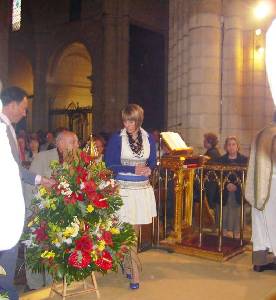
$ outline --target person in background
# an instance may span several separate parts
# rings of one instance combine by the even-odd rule
[[[29,149],[27,153],[27,161],[32,162],[35,157],[36,157],[40,150],[39,148],[39,144],[38,140],[34,138],[30,138],[29,147]]]
[[[30,171],[36,172],[41,174],[44,176],[50,177],[52,171],[50,167],[50,163],[54,160],[58,161],[62,163],[67,152],[72,151],[78,148],[78,139],[75,133],[70,131],[64,131],[59,133],[56,139],[57,147],[53,149],[46,151],[39,152],[35,157],[30,166]],[[43,286],[50,284],[52,280],[48,273],[33,273],[26,265],[26,273],[27,285],[25,289],[27,291],[41,288]],[[36,189],[29,185],[24,185],[24,192],[26,204],[26,216],[27,218],[31,216],[31,212],[29,209],[31,205],[31,201],[34,197],[37,191]]]
[[[155,142],[156,152],[156,156],[158,160],[160,156],[161,158],[166,152],[163,150],[166,149],[166,147],[163,142],[161,146],[161,153],[159,153],[160,134],[160,131],[157,129],[153,129],[151,132],[151,134]],[[167,152],[168,154],[168,151]]]
[[[241,201],[242,193],[241,186],[239,183],[240,176],[239,172],[230,172],[227,176],[227,181],[225,184],[223,192],[223,225],[224,235],[229,237],[240,238],[240,217]],[[227,165],[246,165],[248,160],[247,157],[239,153],[239,142],[235,136],[230,136],[226,138],[224,148],[226,152],[219,160],[219,163]],[[219,199],[217,199],[217,213],[219,210]]]
[[[95,135],[93,139],[98,153],[98,156],[96,160],[98,162],[104,161],[105,142],[105,140],[99,135]]]
[[[54,134],[52,132],[48,131],[46,135],[46,143],[42,144],[40,148],[42,150],[40,151],[45,151],[50,150],[54,148],[56,148],[56,144]]]
[[[210,160],[207,162],[217,162],[219,159],[221,155],[217,147],[218,143],[218,139],[216,135],[213,133],[209,132],[209,133],[204,134],[204,140],[203,145],[204,143],[204,147],[207,151],[203,154],[206,156],[210,157]]]
[[[115,133],[110,139],[108,143],[105,155],[105,160],[107,167],[113,171],[119,187],[119,192],[123,201],[123,205],[119,212],[119,218],[122,222],[126,222],[132,224],[137,235],[138,235],[141,224],[148,224],[152,223],[152,218],[156,216],[156,205],[154,192],[149,180],[152,170],[156,164],[156,152],[155,143],[152,137],[141,127],[144,116],[144,111],[138,104],[130,104],[122,110],[122,120],[124,128],[120,131]],[[139,273],[137,251],[137,247],[133,247],[130,257],[131,273],[126,275],[131,278],[130,289],[138,289],[140,280]],[[126,270],[128,267],[125,262],[124,267]]]
[[[221,155],[217,147],[218,143],[218,139],[217,135],[211,132],[204,134],[204,139],[203,144],[206,151],[204,155],[209,157],[210,158],[207,162],[207,164],[211,163],[216,163],[220,160]],[[209,180],[205,182],[205,190],[208,203],[209,207],[214,210],[215,206],[216,201],[219,199],[219,187],[216,181],[215,174],[210,174],[209,176]]]
[[[23,163],[27,160],[27,149],[26,145],[27,146],[24,138],[22,137],[18,137],[17,139],[19,154],[19,158],[22,164]]]

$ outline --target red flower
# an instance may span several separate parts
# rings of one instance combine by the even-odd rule
[[[70,255],[68,259],[68,264],[78,269],[86,268],[90,263],[91,262],[91,258],[89,254],[87,252],[83,252],[79,250],[74,250]]]
[[[83,195],[81,194],[73,193],[69,196],[65,196],[64,199],[65,203],[68,204],[74,204],[78,201],[83,201]]]
[[[46,224],[41,224],[39,228],[36,229],[34,233],[36,234],[36,240],[39,242],[41,242],[48,239],[48,236],[46,232]]]
[[[105,180],[106,181],[110,179],[111,178],[111,174],[112,174],[110,170],[103,170],[98,173],[98,177],[102,180]]]
[[[77,194],[76,192],[76,197],[77,201],[83,201],[83,195],[81,194]]]
[[[89,194],[90,193],[92,193],[96,191],[97,186],[95,182],[93,182],[95,181],[91,179],[91,180],[84,182],[84,191]]]
[[[98,258],[95,262],[95,264],[99,267],[104,270],[108,270],[112,268],[112,257],[108,251],[104,250],[102,253],[102,257]]]
[[[106,200],[102,194],[96,193],[95,193],[92,198],[92,200],[90,197],[90,199],[94,205],[95,207],[100,208],[108,208],[109,206],[108,202]]]
[[[89,223],[86,223],[85,221],[84,225],[84,229],[85,233],[87,231],[89,231],[90,227]]]
[[[87,153],[82,151],[80,154],[80,158],[86,163],[84,164],[88,164],[92,161],[92,157],[88,154]]]
[[[75,240],[76,248],[76,250],[80,250],[84,252],[91,252],[92,248],[93,248],[93,244],[92,241],[89,236],[85,235],[83,236],[77,240]]]
[[[113,245],[112,236],[111,232],[107,231],[104,231],[102,235],[102,239],[104,240],[106,244],[111,246]]]
[[[76,181],[79,184],[82,182],[80,181],[84,182],[86,181],[88,173],[87,170],[86,171],[83,167],[79,166],[76,169],[78,175]]]

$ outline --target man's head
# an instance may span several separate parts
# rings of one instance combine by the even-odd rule
[[[49,144],[52,143],[54,144],[55,142],[54,134],[53,133],[49,131],[46,135],[46,139]]]
[[[26,116],[26,113],[28,105],[27,93],[22,89],[18,87],[14,86],[5,89],[2,91],[0,97],[2,101],[3,107],[2,112],[7,116],[11,123],[18,123],[22,118]]]
[[[100,136],[95,136],[94,139],[94,143],[97,149],[98,155],[101,156],[104,152],[105,144],[105,140]]]
[[[76,150],[79,146],[78,138],[77,137],[75,133],[70,131],[63,131],[59,133],[56,138],[56,144],[59,151],[63,154],[69,151],[71,151]]]

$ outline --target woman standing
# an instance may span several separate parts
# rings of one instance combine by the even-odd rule
[[[119,185],[119,191],[123,201],[123,205],[119,212],[119,217],[122,222],[126,222],[133,225],[136,233],[138,235],[141,224],[147,224],[152,223],[152,218],[156,216],[156,203],[153,189],[149,181],[149,177],[156,164],[156,154],[155,143],[152,137],[141,127],[144,116],[144,111],[139,105],[133,104],[129,104],[126,108],[122,110],[122,119],[124,127],[121,131],[116,133],[110,138],[105,155],[106,166],[113,170],[116,179]],[[139,271],[137,261],[137,247],[131,251],[131,273],[126,275],[131,278],[130,289],[139,289]]]

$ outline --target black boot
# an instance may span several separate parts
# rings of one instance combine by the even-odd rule
[[[276,264],[274,263],[269,263],[265,265],[255,265],[253,266],[253,270],[256,272],[262,272],[268,270],[276,270]]]

